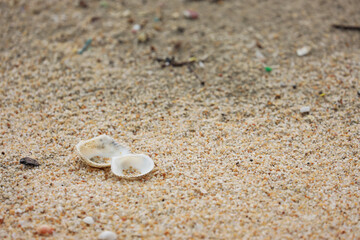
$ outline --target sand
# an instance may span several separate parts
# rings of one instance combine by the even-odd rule
[[[318,0],[215,1],[87,1],[79,7],[79,1],[0,1],[0,129],[0,239],[42,239],[35,229],[44,224],[55,229],[46,239],[96,239],[102,231],[114,231],[120,239],[360,239],[359,175],[360,113],[360,32],[331,29],[332,24],[360,25],[360,6],[357,0],[322,1]],[[109,169],[90,168],[81,161],[73,148],[79,141],[88,139],[105,133],[134,152],[146,154],[153,158],[157,169],[141,180],[127,180],[114,176]],[[176,62],[190,62],[182,66],[165,66],[155,58],[175,57]],[[39,168],[18,164],[22,157],[32,157],[40,163]],[[187,8],[199,12],[199,18],[194,20],[184,18],[183,13]],[[296,50],[306,46],[312,47],[310,53],[302,57],[297,56]],[[88,39],[92,39],[91,44],[82,54],[78,53]],[[92,216],[95,224],[88,225],[82,220]],[[136,23],[142,26],[138,33],[130,31]],[[300,113],[302,107],[310,107],[310,112]],[[272,72],[264,71],[269,66]]]

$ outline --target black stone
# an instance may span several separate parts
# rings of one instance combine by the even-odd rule
[[[23,164],[29,166],[39,166],[40,164],[34,159],[27,157],[20,159],[20,164]]]

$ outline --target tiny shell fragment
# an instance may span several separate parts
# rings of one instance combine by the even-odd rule
[[[310,112],[310,107],[308,106],[304,106],[306,107],[302,107],[300,110],[301,113],[306,113]]]
[[[311,50],[311,47],[309,46],[305,46],[303,47],[296,50],[298,51],[296,51],[298,56],[304,56],[309,54]]]
[[[197,19],[199,16],[199,15],[196,11],[192,10],[185,10],[183,13],[185,17],[185,18],[195,20],[193,19]]]
[[[115,240],[117,239],[117,235],[113,232],[109,231],[103,231],[98,237],[98,239],[103,240]]]
[[[90,225],[94,223],[94,221],[92,217],[88,216],[89,217],[85,217],[83,220],[86,224]]]

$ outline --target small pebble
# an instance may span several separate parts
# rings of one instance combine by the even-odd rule
[[[16,209],[15,212],[16,214],[20,214],[23,213],[23,210],[19,209]]]
[[[170,16],[174,19],[178,19],[180,16],[181,15],[177,12],[175,12]]]
[[[310,107],[308,106],[303,106],[305,107],[301,107],[300,110],[301,113],[309,113],[310,111]]]
[[[303,47],[296,50],[298,51],[296,51],[298,56],[304,56],[309,54],[311,50],[311,47],[309,46],[305,46]]]
[[[20,159],[20,164],[23,164],[29,166],[39,166],[40,164],[34,159],[27,157]]]
[[[116,240],[117,236],[114,232],[109,231],[105,231],[101,233],[98,237],[98,239],[103,240]]]
[[[40,235],[45,236],[52,235],[54,230],[53,228],[47,225],[41,225],[41,226],[37,228],[37,233]]]
[[[132,33],[134,33],[138,32],[141,28],[142,27],[138,24],[136,24],[132,27],[132,31],[131,29]]]
[[[78,6],[82,8],[88,8],[88,5],[85,0],[80,0]]]
[[[122,14],[123,17],[129,17],[131,15],[131,11],[129,10],[125,10]]]
[[[281,82],[280,85],[280,87],[285,88],[287,85],[283,82]]]
[[[140,33],[138,36],[138,42],[140,43],[144,43],[148,41],[149,39],[148,35],[145,33]]]
[[[196,11],[190,10],[185,10],[183,13],[185,17],[185,18],[195,20],[193,19],[197,19],[199,16],[199,15]]]
[[[185,32],[185,28],[180,26],[179,25],[176,29],[177,32],[180,33],[184,33]]]
[[[85,217],[83,220],[86,224],[90,225],[94,223],[94,221],[92,217],[88,216],[89,217]]]

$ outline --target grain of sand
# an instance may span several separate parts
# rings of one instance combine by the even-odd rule
[[[0,117],[0,239],[39,239],[35,229],[45,223],[54,228],[54,233],[46,239],[94,239],[104,230],[114,231],[120,239],[300,239],[360,239],[359,166],[360,82],[360,33],[330,29],[331,24],[360,24],[360,6],[356,0],[322,1],[318,0],[188,1],[87,1],[81,6],[75,1],[20,0],[16,1],[0,1]],[[101,134],[107,134],[130,147],[133,152],[148,154],[155,160],[157,171],[141,180],[129,181],[113,176],[109,169],[96,169],[83,165],[73,148],[81,140],[89,139]],[[196,56],[197,62],[183,67],[163,67],[153,59],[173,56],[180,62]],[[42,166],[32,168],[18,164],[23,156],[38,159]],[[199,12],[199,20],[184,19],[182,13],[186,8]],[[308,45],[313,49],[308,56],[298,57],[295,50]],[[77,53],[88,39],[93,39],[90,47],[81,54]],[[89,215],[96,222],[89,226],[81,220]],[[143,26],[137,34],[130,31],[135,23]],[[305,106],[311,107],[310,114],[301,114],[299,110]],[[266,65],[274,70],[265,73]]]

